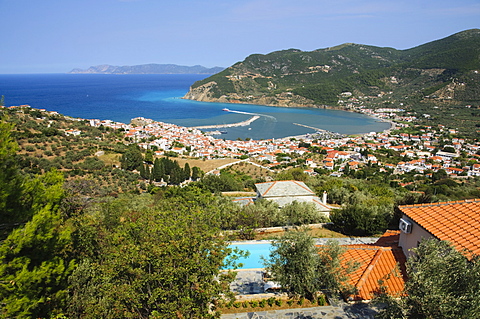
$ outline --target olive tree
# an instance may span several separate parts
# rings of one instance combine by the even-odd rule
[[[220,314],[211,307],[219,299],[230,294],[229,283],[234,279],[234,273],[221,271],[222,267],[227,266],[231,250],[215,225],[219,217],[214,205],[214,196],[207,194],[193,197],[196,192],[177,188],[170,188],[154,199],[151,195],[145,194],[138,196],[123,196],[90,208],[96,211],[95,218],[86,214],[81,216],[79,222],[82,233],[77,235],[86,253],[70,278],[71,288],[71,297],[67,314],[72,318],[217,318]]]
[[[406,264],[408,280],[405,286],[405,290],[400,299],[395,299],[383,293],[376,301],[387,305],[379,314],[379,318],[389,319],[398,318],[433,318],[437,319],[448,318],[477,318],[480,311],[480,296],[479,292],[480,282],[480,259],[477,255],[463,254],[448,242],[434,239],[423,239],[417,248],[413,249],[414,254],[408,260]]]
[[[135,144],[131,144],[128,148],[126,152],[122,155],[120,160],[121,164],[121,168],[125,170],[135,170],[140,168],[140,167],[143,163],[143,157],[139,147]]]
[[[291,296],[300,296],[311,300],[315,299],[316,293],[324,289],[336,292],[344,291],[347,288],[346,281],[348,273],[354,270],[355,265],[350,265],[342,264],[342,257],[344,250],[336,241],[332,240],[328,241],[326,245],[319,247],[315,246],[314,239],[303,229],[299,231],[288,232],[282,237],[273,241],[272,244],[273,249],[270,254],[269,259],[264,260],[265,267],[272,275],[275,281],[283,287],[288,289]]]

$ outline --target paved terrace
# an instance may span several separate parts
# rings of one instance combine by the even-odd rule
[[[276,310],[245,313],[225,314],[220,317],[223,319],[303,319],[342,319],[346,318],[373,319],[377,312],[376,308],[366,304],[349,304],[340,299],[333,300],[329,297],[330,306]],[[230,286],[232,291],[237,293],[237,300],[241,301],[245,300],[267,298],[278,295],[271,293],[264,293],[263,269],[247,269],[245,270],[237,270],[237,275],[236,279]],[[377,242],[378,238],[331,238],[338,241],[340,245],[365,244]],[[320,238],[315,240],[317,245],[321,245],[327,242],[328,238]],[[269,241],[251,241],[248,243],[263,243]]]
[[[275,310],[258,312],[227,314],[220,315],[222,319],[350,319],[354,318],[359,319],[374,319],[377,312],[375,309],[367,304],[357,304],[351,305],[346,304],[342,305],[307,308],[300,308],[288,310]]]

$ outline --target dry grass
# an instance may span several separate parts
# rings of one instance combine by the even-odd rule
[[[308,233],[314,238],[342,238],[349,237],[340,233],[330,230],[326,228],[315,228],[308,231]],[[278,238],[282,236],[286,232],[282,231],[278,231],[280,232],[270,233],[256,234],[255,236],[255,240],[266,240]]]
[[[111,154],[105,154],[98,157],[101,160],[107,165],[111,167],[114,165],[120,167],[120,160],[121,154],[113,153]]]
[[[224,158],[226,159],[217,159],[205,160],[197,159],[177,158],[171,158],[172,160],[176,160],[182,168],[188,161],[188,163],[191,168],[195,166],[199,167],[202,171],[207,172],[208,172],[221,166],[230,163],[238,161],[238,159]]]

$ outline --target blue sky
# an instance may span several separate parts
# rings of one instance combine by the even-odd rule
[[[293,48],[309,51],[349,42],[401,49],[411,48],[467,29],[480,28],[480,0],[269,0],[0,0],[0,73],[63,73],[75,68],[86,68],[98,64],[129,65],[152,63],[188,65],[219,66],[227,67],[254,53],[267,53],[278,50]]]

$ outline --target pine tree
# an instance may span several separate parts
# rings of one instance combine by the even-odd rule
[[[11,131],[14,125],[0,120],[0,223],[12,225],[17,223],[26,221],[31,215],[27,208],[23,206],[21,198],[23,190],[22,186],[23,180],[17,165],[18,162],[15,155],[19,145],[11,138]]]
[[[71,257],[71,235],[72,229],[63,221],[60,209],[60,203],[63,197],[63,176],[57,172],[50,172],[28,183],[27,188],[36,190],[32,195],[32,209],[34,213],[32,219],[23,226],[12,231],[0,246],[0,304],[2,317],[9,318],[30,318],[49,317],[54,312],[64,306],[67,295],[68,277],[75,267],[75,262]]]

